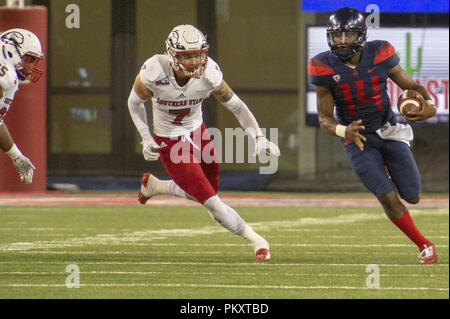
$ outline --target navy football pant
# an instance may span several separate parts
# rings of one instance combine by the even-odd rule
[[[363,135],[368,139],[364,144],[364,150],[362,151],[353,143],[345,145],[344,149],[350,165],[359,178],[368,190],[372,192],[378,199],[393,191],[393,187],[386,172],[385,167],[386,166],[398,192],[403,199],[412,199],[419,196],[421,189],[421,184],[420,175],[415,161],[409,146],[405,142],[390,140],[383,140],[375,133]]]

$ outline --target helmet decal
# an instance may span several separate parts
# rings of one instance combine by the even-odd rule
[[[16,31],[7,31],[1,35],[1,39],[3,42],[15,45],[19,48],[21,47],[24,42],[24,35]]]
[[[171,46],[178,49],[183,50],[185,49],[182,45],[178,43],[179,37],[178,31],[176,30],[172,32],[168,39],[168,42],[169,40]]]

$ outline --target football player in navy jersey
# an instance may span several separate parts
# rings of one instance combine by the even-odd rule
[[[350,165],[367,189],[376,196],[390,220],[412,240],[420,249],[419,259],[422,264],[435,263],[437,259],[435,246],[421,234],[414,224],[407,209],[399,199],[398,195],[409,204],[416,204],[420,201],[421,185],[420,175],[409,145],[413,137],[411,126],[397,123],[387,91],[387,77],[395,82],[402,90],[411,89],[418,91],[422,96],[417,96],[422,102],[422,110],[408,113],[404,118],[409,121],[423,121],[435,115],[436,109],[429,94],[423,86],[417,84],[401,67],[393,46],[387,41],[366,41],[367,28],[364,15],[354,8],[342,8],[331,14],[327,28],[327,38],[330,51],[318,54],[309,61],[308,68],[317,96],[317,104],[320,127],[327,133],[341,137],[344,145],[344,150]],[[336,107],[336,119],[333,113]]]

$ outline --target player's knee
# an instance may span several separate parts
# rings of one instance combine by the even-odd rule
[[[389,218],[394,219],[400,218],[407,208],[402,204],[397,195],[394,191],[391,192],[383,196],[378,198],[378,199],[382,205],[385,212]]]
[[[236,234],[240,228],[241,229],[242,225],[244,222],[240,216],[230,207],[223,203],[221,199],[217,195],[210,198],[203,203],[203,206],[206,207],[212,218],[215,220],[223,227]]]
[[[405,199],[405,201],[411,204],[417,204],[420,200],[420,196],[418,196],[413,198],[407,199]]]

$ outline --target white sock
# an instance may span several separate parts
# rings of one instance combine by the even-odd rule
[[[245,239],[249,241],[253,244],[255,252],[260,249],[263,248],[269,249],[269,243],[262,237],[253,230],[246,222],[237,234]]]
[[[173,180],[170,180],[168,184],[169,188],[169,194],[179,197],[184,198],[186,198],[186,194],[184,190],[179,187]]]
[[[236,234],[241,230],[245,222],[239,215],[236,211],[224,203],[222,201],[217,195],[215,195],[206,200],[203,204],[207,209],[211,216],[222,226],[228,230]]]
[[[186,198],[186,193],[172,180],[159,180],[159,179],[155,177],[154,182],[155,191],[160,194],[168,194],[183,198]]]

